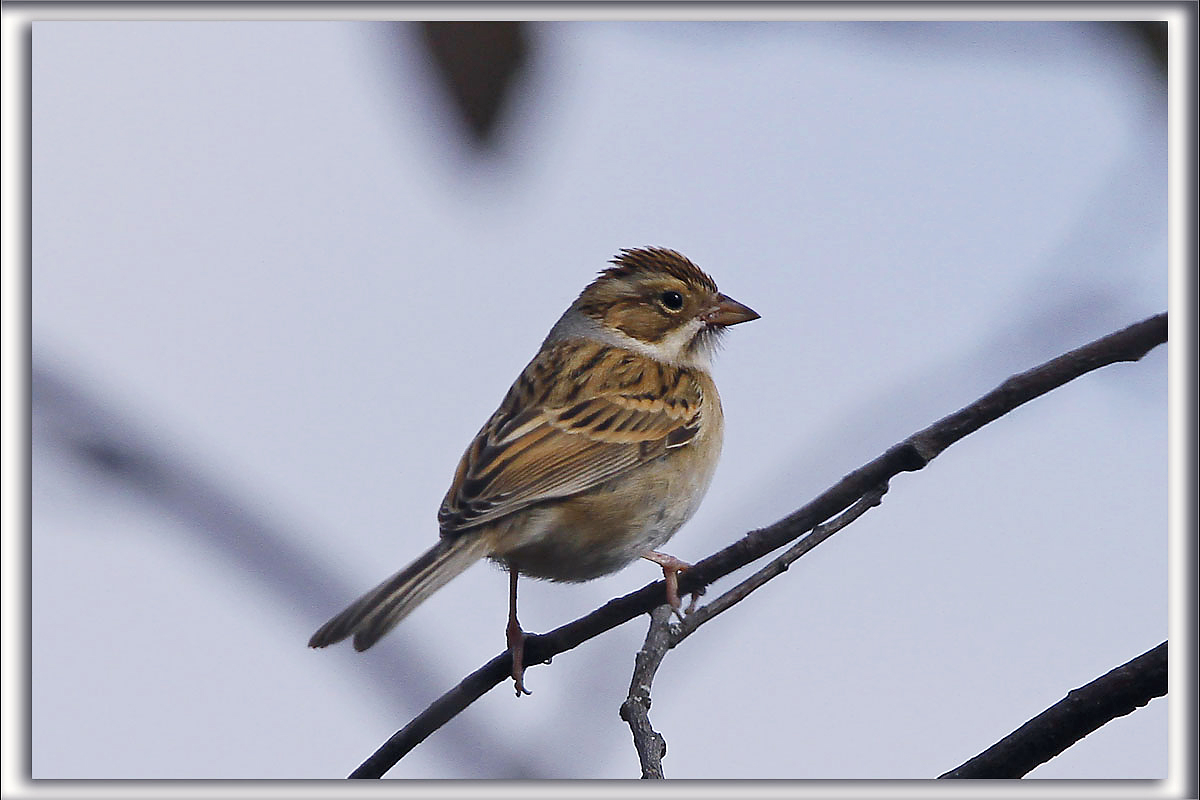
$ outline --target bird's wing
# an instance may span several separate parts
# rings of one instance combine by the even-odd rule
[[[699,429],[704,400],[700,383],[689,369],[665,365],[635,353],[604,344],[564,342],[541,351],[516,380],[502,404],[476,436],[464,454],[438,516],[444,535],[485,523],[539,502],[580,493],[664,454],[670,448],[686,446]]]

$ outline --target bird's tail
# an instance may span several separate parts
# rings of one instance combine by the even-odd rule
[[[309,640],[309,647],[319,648],[338,642],[353,634],[353,645],[358,652],[369,648],[431,594],[487,554],[487,543],[481,536],[469,534],[439,539],[437,544],[403,569],[364,595],[317,630]]]

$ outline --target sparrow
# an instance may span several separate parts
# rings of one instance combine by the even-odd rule
[[[494,560],[509,572],[509,613],[506,631],[516,695],[528,694],[523,682],[523,632],[517,617],[517,579],[519,575],[564,582],[582,582],[617,571],[640,557],[660,565],[666,579],[666,601],[679,613],[678,573],[689,564],[657,550],[695,513],[712,479],[722,446],[724,422],[720,398],[710,372],[711,356],[726,327],[759,318],[754,310],[720,293],[712,278],[684,256],[666,248],[623,249],[565,311],[464,453],[438,513],[440,537],[434,546],[327,622],[310,638],[309,647],[321,648],[352,636],[356,651],[368,649],[430,595],[481,558]]]

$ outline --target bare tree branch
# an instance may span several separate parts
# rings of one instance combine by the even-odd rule
[[[620,717],[630,725],[644,778],[664,778],[661,761],[666,752],[665,738],[651,727],[648,715],[651,704],[651,690],[656,673],[667,652],[683,641],[702,625],[735,605],[772,579],[784,573],[790,564],[879,503],[887,489],[886,485],[877,487],[832,521],[816,526],[811,533],[756,572],[711,602],[688,614],[679,625],[670,625],[671,609],[665,604],[653,611],[645,643],[637,656],[628,696],[620,708]]]
[[[1118,362],[1135,361],[1167,340],[1167,313],[1162,313],[1099,339],[1009,379],[984,397],[908,438],[845,477],[809,503],[774,524],[750,532],[737,541],[679,574],[679,593],[693,593],[799,537],[824,520],[844,511],[871,491],[902,472],[920,470],[953,443],[1025,403],[1095,369]],[[350,777],[380,777],[428,735],[510,675],[511,660],[507,650],[474,672],[395,734],[355,771]],[[525,648],[525,664],[530,668],[663,604],[666,583],[658,581],[611,601],[586,615],[545,634],[528,636]]]
[[[651,725],[648,712],[651,706],[650,692],[655,674],[666,653],[673,645],[670,624],[672,610],[669,605],[663,604],[650,613],[651,620],[645,643],[637,654],[628,696],[620,708],[620,717],[629,724],[642,769],[642,779],[664,779],[661,761],[666,753],[666,741]]]
[[[817,526],[789,549],[756,572],[711,602],[691,613],[673,630],[670,644],[671,648],[681,642],[703,624],[732,607],[773,578],[784,573],[794,561],[855,520],[871,508],[879,504],[888,487],[884,484],[870,490],[852,506],[835,519]]]
[[[982,753],[939,777],[944,779],[963,778],[1020,778],[1039,765],[1053,758],[1083,738],[1117,717],[1128,714],[1167,692],[1167,641],[1080,688],[1073,690],[1061,701],[1035,717]]]

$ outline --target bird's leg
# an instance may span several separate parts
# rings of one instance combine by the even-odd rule
[[[662,569],[666,583],[666,600],[678,618],[682,620],[681,603],[678,593],[678,572],[689,569],[691,565],[673,556],[655,551],[651,551],[641,557],[659,565]],[[698,598],[698,593],[693,593],[692,598],[687,610],[690,612],[694,607]]]
[[[511,654],[512,672],[517,697],[523,694],[532,694],[523,685],[525,633],[522,629],[517,617],[517,588],[518,572],[514,565],[509,564],[510,582],[509,615],[506,631],[506,641]]]

